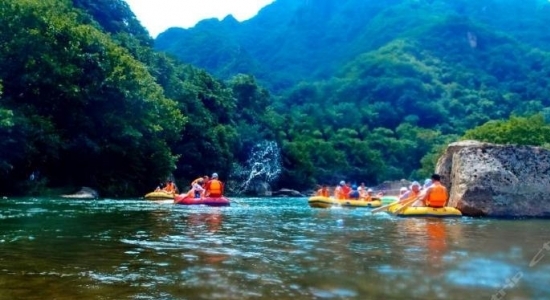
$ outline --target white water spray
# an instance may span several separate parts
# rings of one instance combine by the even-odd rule
[[[272,141],[264,141],[257,144],[251,149],[249,158],[244,165],[236,164],[234,166],[230,178],[229,187],[234,193],[239,194],[247,193],[253,186],[253,184],[264,183],[271,183],[277,179],[281,172],[281,161],[280,150],[276,142]]]

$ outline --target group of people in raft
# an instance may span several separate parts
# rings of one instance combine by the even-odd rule
[[[447,188],[441,184],[441,178],[439,174],[434,174],[428,179],[426,179],[422,187],[419,182],[415,181],[410,185],[410,189],[406,187],[400,188],[399,203],[404,204],[416,199],[410,206],[416,207],[423,206],[439,208],[445,206],[448,198]],[[366,188],[363,182],[360,186],[355,185],[351,185],[342,180],[336,188],[335,186],[333,197],[338,200],[349,199],[356,200],[373,201],[383,196],[383,192],[373,195],[374,191],[370,188]],[[330,191],[328,185],[324,185],[316,192],[315,196],[330,197]]]
[[[201,198],[208,197],[217,198],[223,196],[224,189],[224,185],[222,181],[220,181],[217,173],[213,173],[210,179],[207,175],[198,178],[191,182],[191,186],[190,190],[186,193],[186,197],[193,198]],[[178,193],[178,190],[174,182],[169,179],[164,186],[160,186],[154,191],[164,191],[168,193],[174,194],[174,195]]]

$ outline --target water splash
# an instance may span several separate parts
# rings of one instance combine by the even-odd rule
[[[266,183],[272,183],[278,178],[281,172],[281,159],[279,147],[275,141],[264,141],[257,144],[251,149],[249,158],[244,165],[238,164],[234,164],[230,179],[228,183],[230,190],[237,194],[243,194],[250,190],[255,184]]]

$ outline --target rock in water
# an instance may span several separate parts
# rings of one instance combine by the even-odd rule
[[[539,147],[508,145],[499,145],[474,141],[463,141],[450,144],[445,153],[439,160],[436,167],[436,172],[442,176],[442,183],[449,188],[450,194],[448,206],[457,207],[465,216],[520,217],[550,217],[550,151]]]
[[[73,194],[67,195],[62,195],[60,196],[64,198],[77,199],[96,199],[99,197],[98,192],[91,188],[87,187],[82,187],[79,191]]]

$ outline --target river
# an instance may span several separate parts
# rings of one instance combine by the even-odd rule
[[[422,218],[398,218],[383,213],[371,214],[368,209],[315,209],[309,207],[305,198],[235,198],[230,207],[218,208],[181,206],[138,199],[89,201],[39,198],[0,199],[0,299],[327,299],[550,299],[550,220],[510,220],[465,218],[442,219]]]

